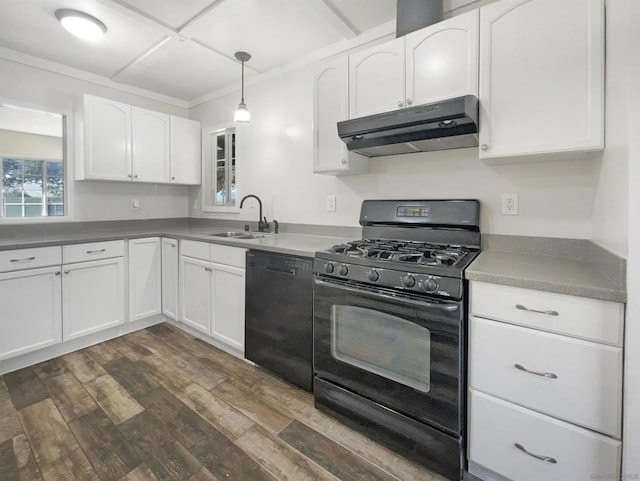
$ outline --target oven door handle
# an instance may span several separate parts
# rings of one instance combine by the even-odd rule
[[[318,279],[315,279],[314,282],[319,285],[329,286],[331,287],[349,291],[357,294],[361,294],[363,290],[375,294],[376,296],[395,301],[400,299],[396,296],[389,295],[367,287],[356,288]],[[456,312],[459,308],[459,304],[440,304],[427,301],[420,301],[408,298],[402,298],[402,302],[405,303],[421,307],[436,309],[448,312]]]

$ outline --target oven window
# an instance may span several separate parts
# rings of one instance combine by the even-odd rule
[[[332,337],[331,348],[333,358],[426,393],[430,391],[430,350],[431,338],[429,330],[419,325],[398,317],[374,310],[349,305],[333,305],[331,314],[332,326]]]

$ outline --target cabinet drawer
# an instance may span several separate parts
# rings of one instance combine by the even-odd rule
[[[63,260],[65,264],[96,260],[108,258],[120,257],[124,256],[124,240],[117,240],[115,241],[110,241],[89,243],[69,245],[63,246]]]
[[[516,287],[478,282],[472,282],[470,311],[473,315],[531,327],[538,329],[619,346],[622,344],[624,305],[620,303],[586,298]]]
[[[215,263],[239,267],[244,269],[246,265],[246,249],[216,244],[211,244],[211,261]]]
[[[622,375],[622,349],[480,318],[472,317],[470,340],[470,387],[522,405],[615,437],[621,437]]]
[[[180,240],[180,249],[181,255],[208,261],[210,260],[210,245],[209,243],[194,241],[184,240]]]
[[[46,247],[21,249],[0,251],[0,272],[12,271],[31,268],[36,268],[56,265],[60,265],[62,258],[60,245],[59,246]]]
[[[594,479],[619,479],[621,456],[621,443],[605,436],[566,423],[475,391],[470,390],[469,456],[470,460],[509,479],[521,481],[580,481]],[[538,459],[516,447],[516,443],[532,454],[553,459],[546,460]]]

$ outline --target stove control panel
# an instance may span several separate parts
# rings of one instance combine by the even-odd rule
[[[390,269],[335,262],[316,258],[314,262],[314,274],[322,276],[336,278],[370,285],[402,290],[424,295],[432,295],[449,298],[461,299],[463,286],[460,278],[448,277]]]

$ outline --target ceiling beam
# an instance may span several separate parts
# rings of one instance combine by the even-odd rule
[[[222,4],[226,0],[215,0],[199,12],[184,23],[178,27],[176,31],[179,33],[196,21],[203,17]]]
[[[350,39],[356,37],[361,33],[340,11],[330,0],[311,0],[309,3],[322,17],[346,39]]]

